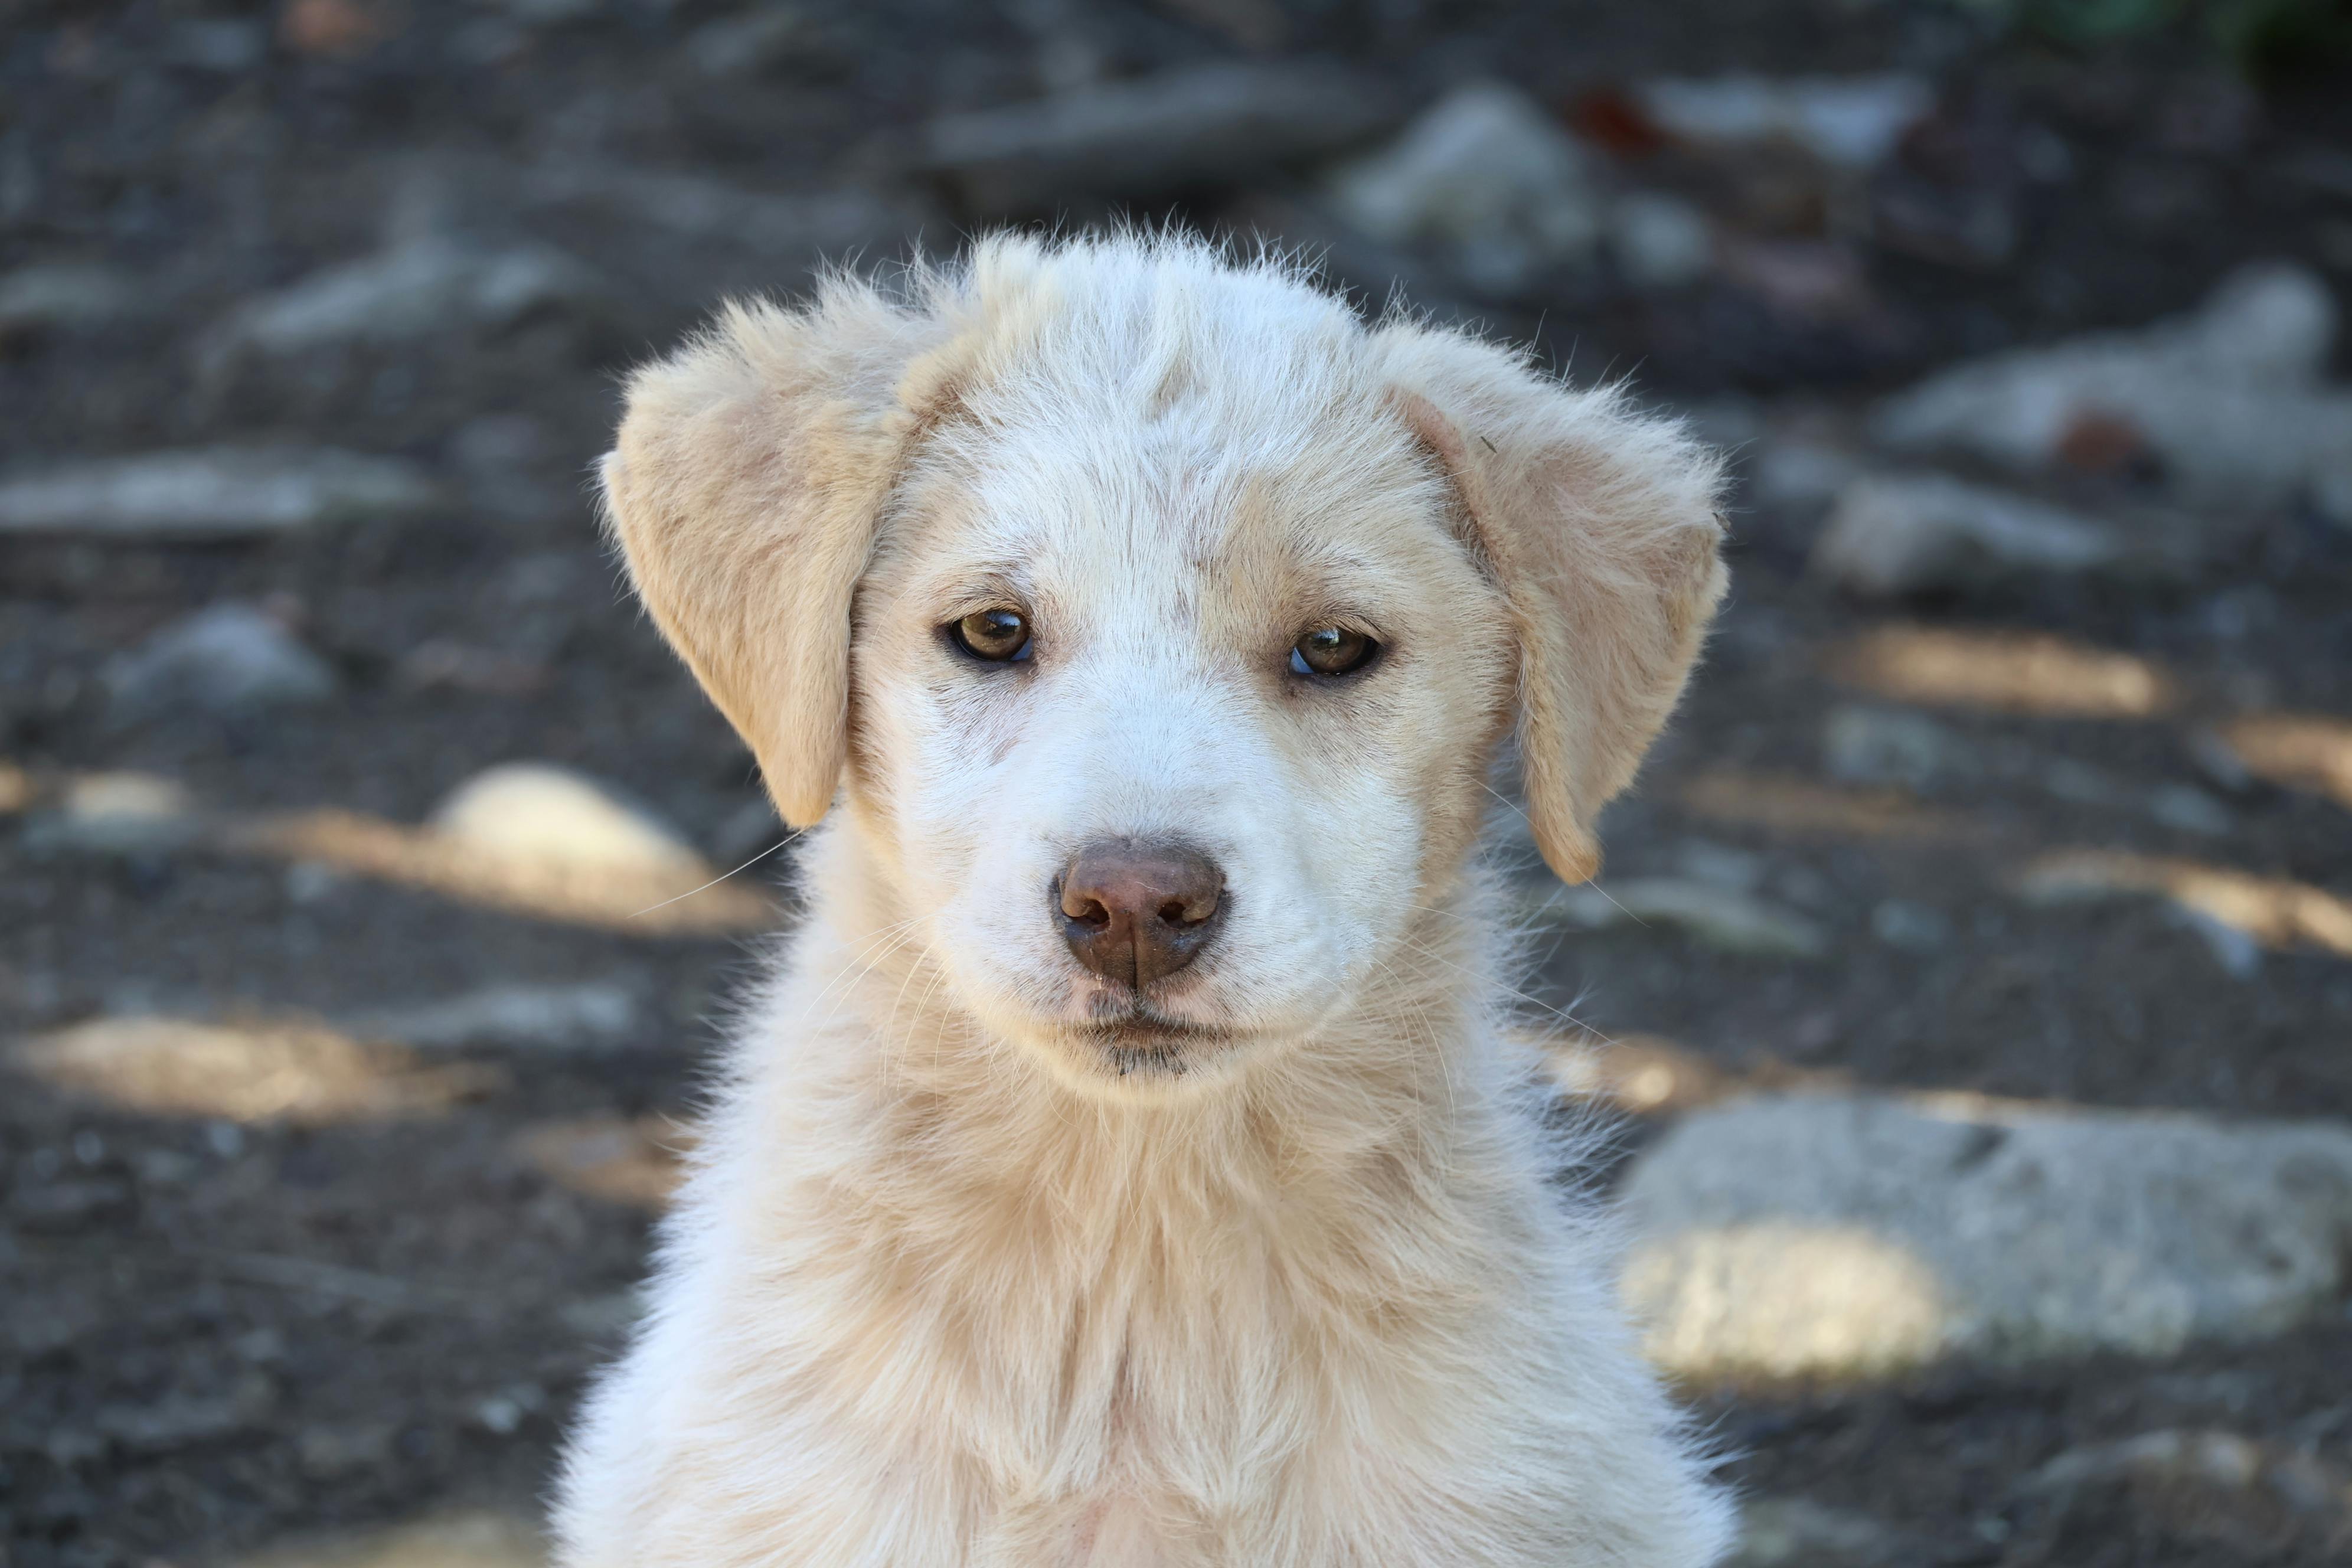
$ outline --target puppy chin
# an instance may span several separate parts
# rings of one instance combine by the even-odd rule
[[[1235,1079],[1271,1043],[1262,1031],[1223,1018],[1194,994],[1164,1002],[1108,992],[1089,980],[1067,983],[1059,996],[1041,1007],[998,996],[973,1009],[986,1026],[1026,1051],[1061,1087],[1097,1100],[1160,1104],[1212,1092]]]
[[[946,996],[992,1036],[1037,1065],[1062,1089],[1097,1100],[1158,1106],[1217,1092],[1315,1033],[1340,1010],[1348,988],[1335,977],[1321,984],[1314,964],[1284,987],[1208,965],[1179,974],[1144,996],[1102,981],[1055,952],[1024,952],[1007,942],[950,942],[936,949],[949,974]]]

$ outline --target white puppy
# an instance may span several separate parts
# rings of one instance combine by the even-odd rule
[[[1619,1317],[1606,1226],[1559,1190],[1528,1063],[1505,1039],[1497,927],[1472,859],[1492,756],[1516,723],[1535,841],[1566,879],[1596,869],[1591,825],[1671,711],[1719,593],[1717,463],[1671,426],[1535,374],[1518,354],[1403,320],[1370,327],[1278,263],[1237,266],[1202,245],[1130,237],[1051,243],[1001,237],[894,295],[837,278],[803,310],[740,306],[677,355],[637,373],[604,480],[614,527],[650,613],[754,751],[782,816],[812,835],[806,920],[750,1017],[662,1248],[646,1326],[589,1405],[569,1458],[558,1524],[572,1567],[1410,1568],[1688,1568],[1717,1558],[1729,1521]]]

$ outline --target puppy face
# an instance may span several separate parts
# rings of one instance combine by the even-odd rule
[[[877,831],[889,835],[906,897],[961,1000],[995,1031],[1039,1049],[1063,1078],[1142,1092],[1200,1088],[1318,1025],[1397,947],[1459,859],[1480,816],[1485,763],[1509,717],[1513,663],[1505,602],[1449,521],[1450,487],[1374,386],[1318,375],[1328,395],[1270,403],[1245,387],[1192,384],[1172,397],[1129,385],[1041,396],[1034,384],[967,389],[956,417],[929,434],[901,487],[860,592],[852,644],[853,792]]]
[[[1547,861],[1570,880],[1596,868],[1593,816],[1624,784],[1676,700],[1717,595],[1717,465],[1670,424],[1632,416],[1612,394],[1570,391],[1491,344],[1406,323],[1372,327],[1278,266],[1235,267],[1204,246],[1128,237],[1049,245],[1002,237],[896,298],[838,279],[806,310],[740,308],[673,358],[638,373],[605,483],[611,521],[646,606],[755,752],[782,815],[798,825],[821,817],[843,786],[903,929],[925,942],[961,1009],[1076,1085],[1120,1095],[1198,1092],[1318,1028],[1375,971],[1419,949],[1475,833],[1493,747],[1516,718],[1530,826]]]

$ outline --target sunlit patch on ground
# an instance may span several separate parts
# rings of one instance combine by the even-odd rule
[[[2136,719],[2157,716],[2178,701],[2177,687],[2164,672],[2137,657],[2089,647],[2046,634],[2013,631],[1972,631],[1890,625],[1863,634],[1833,647],[1823,661],[1827,673],[1839,681],[1898,700],[2049,717]]]
[[[2238,719],[2220,728],[2220,736],[2247,772],[2273,783],[2322,795],[2352,808],[2352,721],[2334,718],[2282,714],[2262,714]]]
[[[0,779],[0,810],[33,814],[26,838],[36,847],[109,854],[166,851],[188,846],[205,826],[186,786],[164,775],[133,771],[107,771],[47,776],[18,772],[12,782]]]
[[[26,840],[41,849],[89,855],[205,854],[260,858],[414,888],[452,900],[530,918],[651,937],[733,936],[775,925],[777,910],[753,879],[727,879],[693,851],[638,829],[625,815],[566,791],[556,770],[497,769],[459,792],[436,819],[418,826],[339,808],[263,814],[207,810],[177,779],[133,771],[39,775],[0,764],[0,812],[27,815]],[[501,773],[538,790],[534,797],[518,800]]]
[[[1952,841],[1981,836],[1985,829],[1962,814],[1921,805],[1902,790],[1843,788],[1796,777],[1717,770],[1693,780],[1681,790],[1678,800],[1685,811],[1712,821],[1801,837],[1846,837]]]
[[[424,1065],[402,1047],[359,1041],[322,1026],[295,1022],[212,1024],[160,1016],[98,1019],[21,1042],[7,1055],[10,1066],[56,1089],[118,1109],[152,1115],[316,1125],[431,1112],[490,1091],[505,1081],[497,1068],[480,1063]]]
[[[1638,1033],[1612,1037],[1584,1033],[1528,1038],[1541,1056],[1548,1074],[1563,1095],[1573,1100],[1597,1100],[1634,1116],[1675,1114],[1748,1093],[1843,1085],[1843,1075],[1802,1068],[1768,1058],[1730,1067],[1707,1058],[1662,1037]]]
[[[666,1208],[682,1175],[681,1158],[697,1140],[697,1130],[666,1117],[597,1116],[536,1124],[522,1130],[514,1139],[513,1149],[526,1163],[562,1185],[600,1199],[652,1211]]]
[[[421,889],[460,901],[545,920],[597,926],[629,934],[672,936],[751,932],[774,924],[774,909],[753,887],[728,880],[704,887],[718,874],[698,863],[659,868],[585,865],[526,853],[493,854],[454,836],[341,810],[330,809],[250,819],[222,826],[213,840],[230,852],[266,856]]]
[[[1949,1309],[1932,1268],[1897,1242],[1854,1226],[1767,1222],[1687,1232],[1643,1245],[1631,1258],[1623,1282],[1628,1303],[1644,1325],[1644,1349],[1654,1364],[1678,1379],[1698,1384],[1798,1381],[1844,1382],[1888,1376],[1935,1359],[1945,1349]]]
[[[2104,850],[2069,850],[2045,856],[2030,864],[2017,879],[2020,892],[2036,901],[2063,902],[2137,895],[2163,897],[2188,912],[2237,932],[2266,948],[2284,950],[2309,947],[2352,958],[2352,900],[2308,884],[2182,859]]]

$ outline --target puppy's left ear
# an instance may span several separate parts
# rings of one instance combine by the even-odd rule
[[[659,627],[754,752],[770,793],[785,822],[805,827],[829,809],[845,762],[851,602],[874,545],[881,510],[911,440],[948,397],[942,324],[933,314],[902,308],[857,280],[835,279],[811,307],[794,310],[761,304],[730,306],[694,342],[631,376],[617,444],[601,469],[609,528],[622,547],[633,584]]]
[[[1522,356],[1454,332],[1399,325],[1381,331],[1395,406],[1459,495],[1463,540],[1502,589],[1519,649],[1520,761],[1528,817],[1542,857],[1562,879],[1578,883],[1598,873],[1601,853],[1592,827],[1601,806],[1632,781],[1642,757],[1676,705],[1727,578],[1718,559],[1722,459],[1689,437],[1676,422],[1632,415],[1613,390],[1576,391],[1534,372]]]

